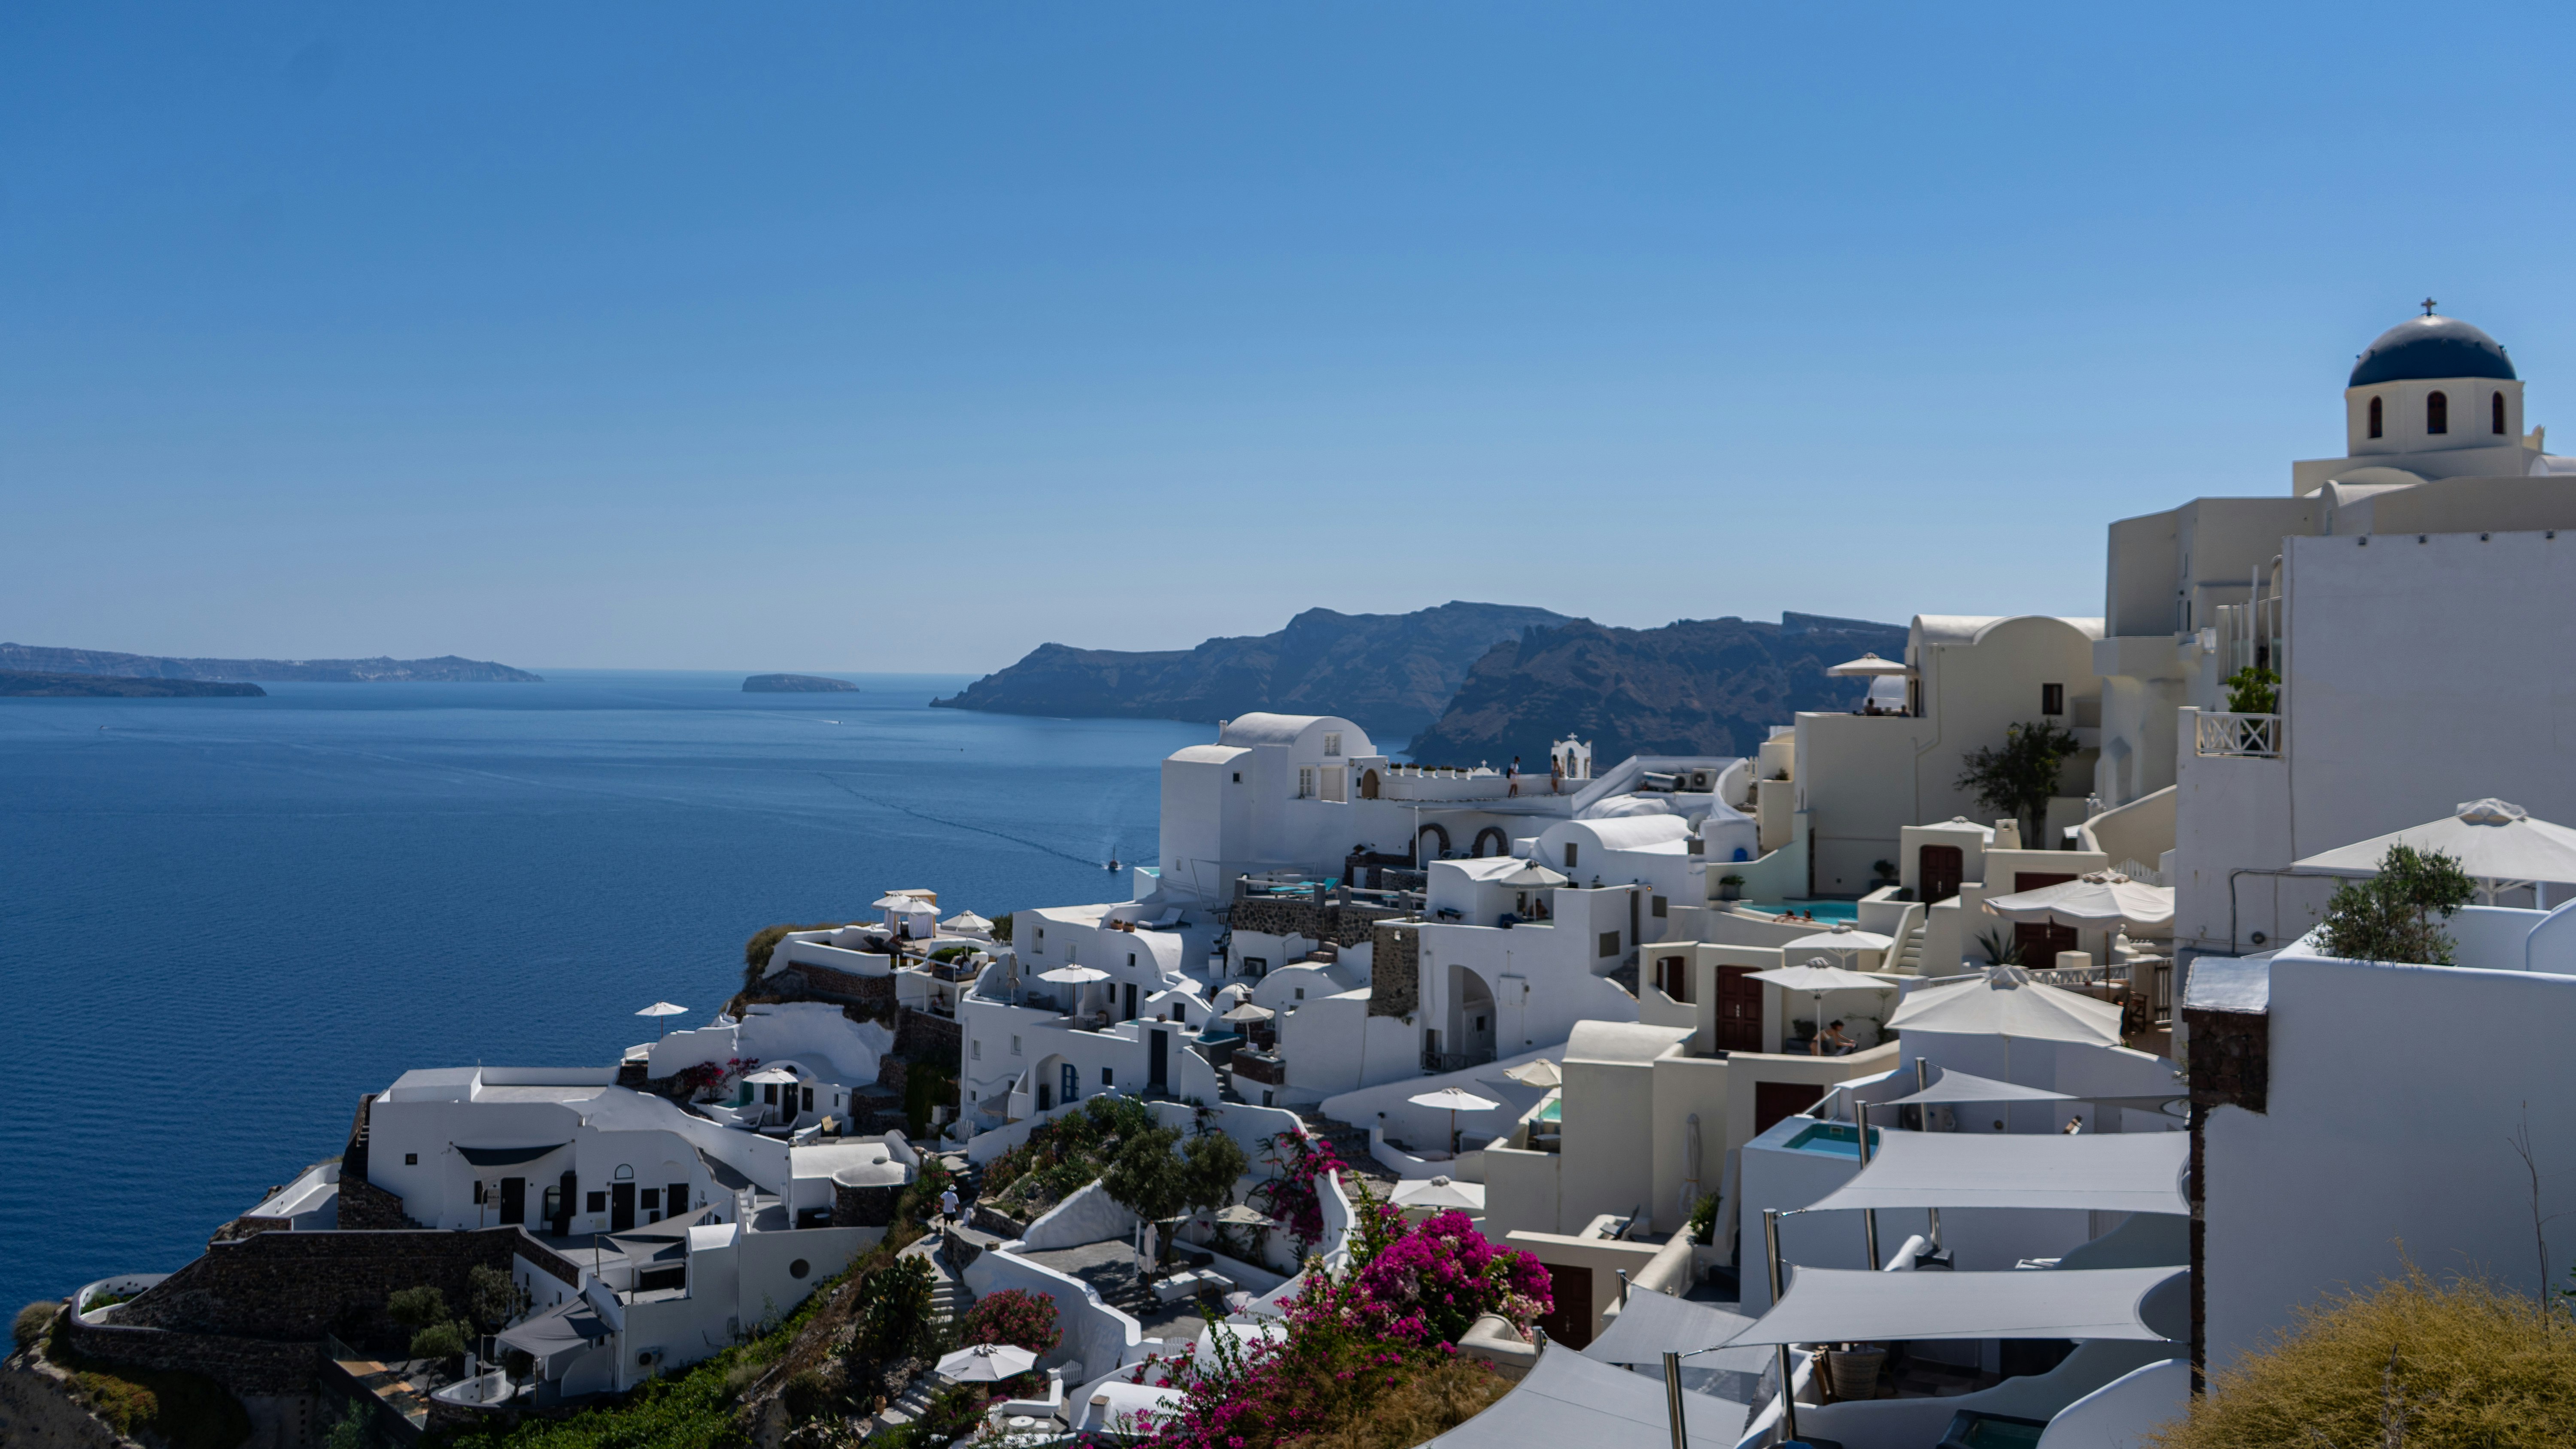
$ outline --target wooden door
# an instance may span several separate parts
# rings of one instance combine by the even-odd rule
[[[1825,1089],[1821,1084],[1792,1082],[1765,1081],[1756,1083],[1754,1131],[1757,1135],[1782,1121],[1803,1111],[1822,1099]]]
[[[1964,857],[1961,847],[1945,845],[1925,845],[1918,850],[1918,896],[1927,905],[1957,896],[1964,875]]]
[[[1549,1340],[1580,1350],[1592,1341],[1595,1323],[1591,1269],[1587,1266],[1548,1264],[1547,1268],[1554,1310],[1540,1320]]]
[[[1717,969],[1717,994],[1716,1049],[1721,1052],[1759,1052],[1763,1050],[1763,983],[1749,979],[1757,967],[1721,964]]]
[[[668,1184],[665,1193],[664,1200],[666,1217],[675,1216],[688,1209],[691,1192],[689,1184],[682,1182]]]
[[[2023,966],[2029,969],[2054,968],[2056,952],[2078,950],[2078,933],[2072,928],[2046,923],[2032,924],[2024,923],[2015,925],[2015,936]],[[2038,889],[2076,879],[2073,873],[2015,872],[2014,893]]]
[[[1135,983],[1126,983],[1124,987],[1122,1020],[1134,1020],[1137,1015],[1137,1001],[1138,989]]]
[[[1150,1031],[1148,1092],[1168,1092],[1168,1063],[1169,1033],[1161,1030]]]
[[[611,1231],[628,1231],[636,1226],[636,1190],[633,1182],[617,1182],[612,1185],[611,1196]]]
[[[526,1179],[522,1177],[505,1177],[501,1183],[500,1222],[504,1225],[519,1225],[525,1223],[526,1191]]]

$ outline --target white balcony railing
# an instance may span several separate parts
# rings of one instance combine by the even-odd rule
[[[2201,756],[2278,757],[2281,752],[2283,717],[2277,714],[2245,714],[2225,712],[2203,712],[2197,716],[2196,751]]]

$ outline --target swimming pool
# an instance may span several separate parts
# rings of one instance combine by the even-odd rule
[[[1856,1128],[1846,1124],[1820,1123],[1799,1132],[1785,1144],[1788,1149],[1821,1153],[1855,1159],[1860,1155]],[[1872,1127],[1870,1141],[1874,1152],[1880,1145],[1880,1129]]]
[[[1740,902],[1745,906],[1774,914],[1795,911],[1803,915],[1811,911],[1819,922],[1842,921],[1857,921],[1857,902],[1850,900],[1788,900],[1777,902]]]

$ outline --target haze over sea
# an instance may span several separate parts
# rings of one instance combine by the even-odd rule
[[[605,1065],[656,1028],[635,1010],[668,999],[702,1022],[739,987],[742,940],[766,923],[859,918],[886,888],[936,888],[944,913],[1124,898],[1103,862],[1153,858],[1160,758],[1211,730],[1166,722],[1037,719],[926,708],[966,677],[848,675],[863,693],[744,695],[739,674],[549,670],[540,685],[268,685],[264,700],[0,699],[0,1040],[17,1075],[17,1106],[0,1121],[0,1305],[57,1295],[112,1272],[175,1270],[272,1184],[341,1149],[359,1097],[413,1067],[471,1064]]]

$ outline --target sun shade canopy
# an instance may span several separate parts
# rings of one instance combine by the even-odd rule
[[[1872,652],[1866,652],[1861,657],[1828,667],[1828,675],[1846,677],[1902,676],[1911,672],[1911,667],[1900,661],[1884,659]]]
[[[2077,1042],[2114,1046],[2122,1044],[2120,1006],[2038,983],[2019,967],[1992,967],[1982,976],[1951,985],[1923,988],[1909,995],[1885,1023],[1886,1029]]]
[[[1985,899],[1982,907],[1989,913],[2017,923],[2036,924],[2048,923],[2079,930],[2102,930],[2125,925],[2147,928],[2170,926],[2174,910],[2174,892],[2171,888],[2140,883],[2116,872],[2090,872],[2071,881]]]
[[[1892,938],[1882,934],[1847,927],[1811,933],[1792,939],[1781,946],[1784,951],[1816,949],[1847,950],[1879,950],[1894,944]]]
[[[1077,985],[1109,980],[1109,973],[1094,967],[1078,965],[1069,965],[1041,973],[1038,979],[1051,983]]]
[[[1416,1095],[1407,1099],[1410,1104],[1437,1109],[1455,1111],[1475,1111],[1488,1110],[1501,1106],[1499,1102],[1453,1087]]]
[[[1478,1415],[1425,1444],[1443,1449],[1565,1449],[1566,1445],[1617,1444],[1664,1446],[1671,1442],[1664,1386],[1658,1379],[1596,1361],[1551,1341],[1524,1379]],[[1682,1395],[1687,1442],[1702,1449],[1731,1449],[1741,1437],[1748,1417],[1746,1404],[1686,1390]]]
[[[1797,965],[1749,973],[1748,979],[1770,983],[1792,992],[1814,994],[1831,991],[1864,989],[1891,991],[1896,989],[1895,984],[1858,972],[1831,966]]]
[[[1953,1070],[1945,1070],[1940,1078],[1927,1088],[1884,1103],[1872,1103],[1872,1107],[1917,1104],[1939,1104],[2050,1100],[2077,1100],[2068,1094],[1985,1078]]]
[[[503,1330],[496,1336],[501,1344],[526,1352],[540,1361],[572,1349],[586,1349],[611,1337],[615,1331],[585,1299],[575,1298],[548,1309],[515,1326]]]
[[[1872,1162],[1837,1190],[1811,1205],[1806,1211],[1933,1208],[2052,1208],[2184,1214],[2190,1211],[2184,1187],[2190,1136],[2181,1132],[2142,1132],[2093,1135],[1909,1132],[1880,1129]]]
[[[458,1146],[457,1151],[470,1164],[480,1167],[508,1166],[529,1162],[569,1145],[565,1143],[511,1147],[472,1147]]]
[[[2292,869],[2332,875],[2376,876],[2389,847],[2402,844],[2420,851],[2438,851],[2456,858],[2463,872],[2475,879],[2491,881],[2533,881],[2561,884],[2576,883],[2576,829],[2533,819],[2518,805],[2491,798],[2462,803],[2452,816],[2297,860]]]
[[[2142,1315],[2150,1292],[2189,1270],[2170,1267],[2082,1270],[2028,1270],[1894,1273],[1800,1267],[1780,1303],[1730,1341],[1731,1346],[1897,1340],[2032,1338],[2166,1340]]]
[[[1632,1292],[1620,1313],[1582,1352],[1584,1356],[1606,1364],[1660,1367],[1662,1353],[1699,1354],[1684,1366],[1756,1374],[1773,1365],[1768,1345],[1701,1353],[1724,1342],[1753,1325],[1754,1319],[1697,1302],[1640,1289]]]

